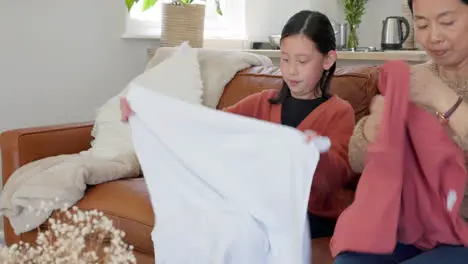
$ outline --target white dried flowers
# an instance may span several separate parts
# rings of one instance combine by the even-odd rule
[[[48,220],[49,227],[44,231],[39,230],[35,246],[27,243],[21,242],[14,244],[8,248],[2,248],[0,252],[0,263],[5,264],[39,263],[43,264],[50,263],[84,264],[93,263],[105,263],[126,264],[137,263],[133,251],[133,247],[123,242],[124,232],[115,228],[111,220],[102,213],[96,210],[86,211],[82,211],[75,206],[70,209],[61,209]]]

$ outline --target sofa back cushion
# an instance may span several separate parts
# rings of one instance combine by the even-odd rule
[[[369,113],[369,106],[373,97],[378,93],[377,85],[379,68],[376,66],[361,66],[357,67],[343,67],[337,69],[332,80],[331,87],[331,92],[336,95],[349,102],[352,106],[355,112],[356,118],[356,122],[362,117]],[[220,100],[217,108],[221,109],[234,104],[246,96],[259,92],[266,89],[280,89],[283,82],[280,71],[278,67],[268,67],[258,66],[246,69],[237,73],[237,74],[225,88],[224,92]]]

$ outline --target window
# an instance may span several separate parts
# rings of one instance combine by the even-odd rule
[[[220,0],[221,10],[224,12],[222,16],[216,12],[216,6],[214,0],[196,1],[195,2],[206,4],[205,17],[205,39],[221,39],[246,40],[245,19],[245,0]],[[142,13],[142,0],[135,5],[129,13],[127,20],[127,30],[126,35],[131,37],[152,38],[159,38],[161,31],[161,17],[163,0],[159,0],[154,7]]]

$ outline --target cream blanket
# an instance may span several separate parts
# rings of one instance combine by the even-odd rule
[[[162,66],[169,59],[163,60],[175,51],[167,48],[156,54],[154,59],[150,63],[146,72],[132,81],[126,89],[111,99],[100,109],[93,132],[95,139],[90,149],[78,154],[50,157],[27,164],[14,172],[5,186],[1,194],[0,205],[0,214],[8,217],[16,234],[32,230],[47,220],[53,210],[73,205],[83,197],[87,185],[94,185],[113,180],[131,177],[138,177],[140,173],[140,167],[132,146],[129,126],[120,122],[120,111],[118,101],[119,96],[126,94],[127,90],[135,84],[144,85],[153,75],[153,82],[161,81],[164,71],[163,67],[169,67],[169,62]],[[239,70],[255,65],[272,65],[270,60],[266,57],[242,52],[224,52],[212,50],[197,50],[184,47],[180,52],[176,51],[173,57],[186,58],[195,54],[199,58],[194,63],[200,66],[199,73],[202,77],[204,102],[211,107],[217,104],[225,86]],[[164,81],[177,83],[177,79],[181,79],[180,73],[164,76]],[[192,62],[178,65],[183,72],[184,67],[193,67]],[[177,96],[169,93],[168,96]],[[174,59],[171,66],[175,65]]]

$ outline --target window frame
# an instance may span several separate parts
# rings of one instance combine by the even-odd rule
[[[245,22],[245,0],[221,0],[221,8],[223,12],[222,16],[216,13],[215,4],[213,0],[207,0],[207,5],[205,13],[205,28],[204,35],[206,40],[233,40],[239,42],[247,42]],[[136,38],[159,39],[161,35],[161,19],[148,20],[132,18],[132,13],[128,12],[127,11],[125,32],[123,35],[124,38]],[[159,8],[159,12],[151,10],[145,11],[153,13],[153,15],[160,15],[160,14],[164,0],[159,0],[153,8]],[[140,8],[137,4],[134,8]],[[133,13],[140,13],[132,10]]]

